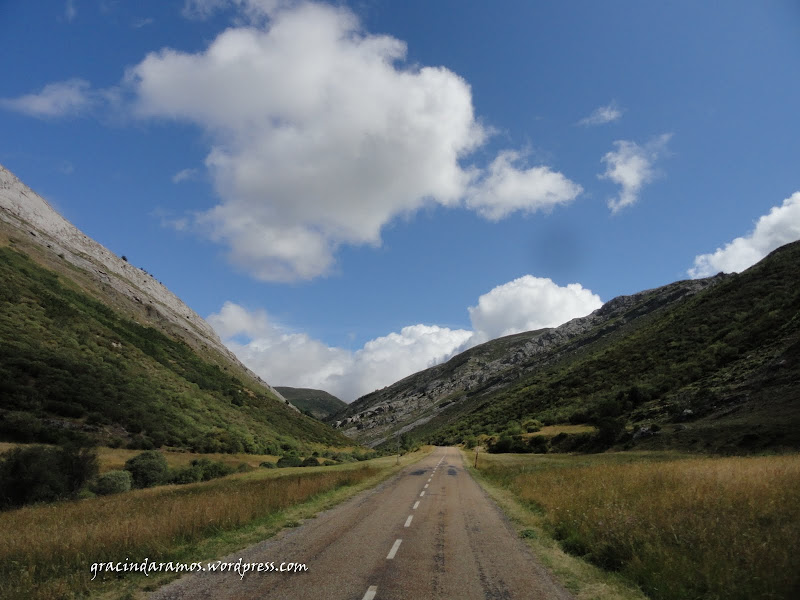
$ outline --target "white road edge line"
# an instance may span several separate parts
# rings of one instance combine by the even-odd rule
[[[389,553],[386,558],[390,560],[394,558],[399,548],[402,541],[402,539],[397,539],[394,543]]]
[[[413,506],[413,510],[416,510],[418,507],[420,503],[419,499],[418,502],[417,500]]]
[[[413,515],[409,515],[404,525],[405,528],[409,527],[412,521],[413,517]]]
[[[374,585],[369,587],[362,599],[363,600],[372,600],[374,599],[377,592],[377,586]]]

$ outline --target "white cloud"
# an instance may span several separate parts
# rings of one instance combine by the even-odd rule
[[[225,6],[234,6],[253,20],[261,16],[260,26],[233,27],[220,34],[204,52],[193,54],[167,49],[149,55],[127,73],[127,81],[136,96],[136,113],[143,118],[171,118],[195,123],[206,131],[214,143],[205,161],[222,202],[196,222],[205,234],[228,247],[231,260],[262,280],[282,281],[313,278],[330,270],[339,245],[380,245],[382,227],[398,216],[412,214],[425,205],[467,206],[494,221],[515,212],[544,209],[571,201],[582,188],[548,167],[517,168],[518,155],[508,150],[496,158],[488,170],[461,165],[489,136],[474,116],[470,86],[461,77],[444,68],[405,66],[406,45],[393,37],[364,33],[355,15],[347,9],[309,3],[288,7],[285,2],[195,0],[186,4],[186,11],[201,16]]]
[[[357,351],[331,347],[302,333],[291,331],[272,321],[264,310],[252,311],[231,302],[226,302],[220,311],[207,319],[230,349],[250,368],[271,384],[323,389],[349,402],[364,394],[388,385],[418,371],[442,362],[461,350],[503,335],[558,325],[575,317],[585,315],[602,305],[599,297],[575,283],[561,288],[550,280],[526,276],[495,288],[479,298],[478,306],[468,308],[474,331],[417,324],[369,341]]]
[[[539,278],[527,275],[496,287],[479,298],[477,305],[469,308],[470,319],[476,336],[473,342],[477,343],[515,333],[557,326],[573,318],[586,315],[603,305],[600,297],[575,282],[562,288],[548,278]]]
[[[620,185],[621,189],[619,197],[610,199],[608,205],[613,213],[636,202],[642,187],[646,184],[652,182],[658,174],[653,164],[666,152],[666,146],[673,134],[662,134],[642,146],[630,141],[621,140],[614,142],[616,150],[607,153],[602,160],[606,165],[606,171],[598,177],[602,179],[608,179]]]
[[[760,217],[751,233],[743,237],[739,237],[712,253],[695,256],[694,266],[687,271],[692,278],[707,277],[722,271],[728,273],[743,271],[763,258],[772,251],[783,245],[800,239],[800,192],[795,192],[792,196],[784,200],[782,205],[773,207],[768,214]]]
[[[170,180],[174,183],[179,183],[183,181],[194,179],[198,174],[198,170],[194,168],[185,168],[175,174]]]
[[[513,151],[504,151],[499,154],[489,167],[488,173],[481,182],[471,186],[467,193],[466,204],[487,219],[496,221],[506,217],[515,211],[530,212],[550,209],[560,204],[566,204],[574,200],[582,191],[582,187],[568,179],[563,175],[544,166],[540,166],[526,169],[518,169],[514,164],[520,161],[520,155]]]
[[[65,81],[48,84],[40,92],[25,95],[15,98],[0,98],[0,107],[36,117],[60,117],[78,115],[83,113],[97,103],[99,97],[98,93],[91,90],[90,82],[80,79],[72,79]]]
[[[422,325],[405,326],[400,332],[371,340],[355,352],[339,348],[332,348],[302,333],[291,332],[272,322],[264,311],[251,311],[228,301],[219,313],[210,316],[208,320],[228,346],[244,363],[272,384],[323,389],[349,402],[360,396],[446,359],[472,335],[469,331]]]
[[[150,25],[154,23],[156,19],[149,17],[144,18],[140,18],[135,20],[130,26],[135,29],[139,29]]]
[[[596,108],[592,113],[578,122],[579,125],[592,126],[606,124],[620,119],[624,111],[618,107],[613,101],[609,105]]]
[[[65,16],[68,22],[72,22],[77,16],[77,11],[74,0],[67,0],[65,8]]]
[[[229,8],[234,8],[251,23],[261,23],[273,13],[280,9],[290,7],[299,3],[297,0],[186,0],[182,12],[185,17],[192,19],[206,19],[212,16],[215,12]]]

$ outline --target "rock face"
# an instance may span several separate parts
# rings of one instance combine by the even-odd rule
[[[59,214],[41,197],[22,182],[4,166],[0,165],[0,219],[43,250],[61,258],[84,272],[119,302],[126,299],[140,309],[142,319],[183,340],[197,350],[211,352],[251,377],[270,390],[276,397],[289,404],[277,391],[245,367],[223,344],[211,326],[161,283],[143,270],[132,265],[83,233]]]
[[[359,398],[346,409],[329,419],[330,423],[358,441],[374,446],[383,442],[391,436],[402,434],[429,421],[443,410],[470,397],[486,395],[525,375],[532,373],[568,353],[579,351],[582,346],[635,325],[642,319],[722,281],[728,276],[722,274],[706,279],[682,281],[632,295],[614,298],[588,316],[574,319],[558,327],[522,333],[500,338],[475,347],[455,356],[447,362],[412,375],[388,387]]]

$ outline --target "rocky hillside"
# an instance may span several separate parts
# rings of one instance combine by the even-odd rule
[[[596,424],[603,419],[613,419],[617,430],[612,441],[624,441],[626,434],[637,434],[636,443],[663,444],[704,449],[749,446],[755,447],[794,446],[800,438],[791,434],[789,425],[800,418],[797,353],[800,335],[800,242],[783,247],[744,273],[676,283],[610,301],[590,315],[554,328],[509,336],[475,347],[436,367],[417,373],[384,389],[362,397],[331,421],[355,439],[376,445],[397,434],[408,432],[419,439],[450,443],[481,435],[519,435],[525,422],[536,419],[546,424]]]
[[[711,278],[678,282],[663,287],[613,299],[586,317],[576,318],[556,328],[549,328],[507,336],[479,345],[454,357],[447,362],[412,375],[386,388],[361,397],[331,419],[332,423],[353,438],[377,445],[389,435],[407,432],[428,422],[446,408],[457,405],[469,397],[490,394],[555,361],[564,354],[624,329],[634,328],[639,320],[725,280],[725,275]]]
[[[210,325],[161,283],[141,268],[136,267],[87,236],[56,212],[44,199],[23,183],[4,166],[0,165],[0,226],[7,236],[22,236],[25,248],[38,247],[35,253],[39,261],[59,272],[67,272],[64,267],[70,264],[69,274],[82,280],[83,287],[92,295],[132,316],[136,320],[153,326],[183,341],[218,364],[233,365],[236,370],[269,390],[272,395],[285,401],[279,393],[244,366],[223,344]]]
[[[0,441],[52,442],[89,437],[103,444],[140,448],[168,446],[203,452],[232,452],[281,453],[292,448],[309,448],[314,444],[345,446],[353,443],[326,425],[299,412],[276,391],[248,370],[225,348],[209,325],[159,282],[81,233],[7,170],[0,168]]]

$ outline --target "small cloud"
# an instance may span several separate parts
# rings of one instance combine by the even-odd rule
[[[131,26],[134,29],[139,29],[154,23],[154,18],[142,18],[134,21]]]
[[[672,137],[672,133],[666,133],[653,139],[642,147],[634,142],[622,140],[613,142],[617,149],[607,153],[602,160],[606,165],[606,171],[598,177],[602,179],[608,179],[615,183],[619,184],[622,188],[618,197],[609,200],[608,205],[613,214],[618,211],[637,202],[640,191],[643,186],[653,181],[659,174],[653,164],[665,153],[667,144]]]
[[[151,216],[158,218],[162,227],[169,228],[179,231],[186,231],[192,226],[192,219],[187,216],[178,217],[174,216],[174,212],[160,208],[157,208],[150,213]]]
[[[87,111],[100,100],[101,94],[92,90],[89,82],[77,78],[46,85],[40,92],[28,94],[14,98],[0,98],[0,107],[32,116],[42,118],[50,118],[79,115]]]
[[[578,121],[578,125],[589,126],[593,126],[606,124],[620,119],[624,111],[617,106],[615,102],[613,102],[608,105],[596,108],[590,115]]]
[[[194,168],[187,168],[182,170],[177,173],[171,178],[172,182],[176,184],[185,181],[195,179],[198,173],[198,170]]]
[[[515,165],[521,160],[519,152],[505,151],[500,153],[490,165],[487,174],[480,183],[471,187],[467,192],[466,205],[490,221],[497,221],[506,217],[515,211],[532,212],[539,210],[547,211],[558,205],[570,203],[582,192],[582,187],[570,180],[560,173],[543,166],[528,168],[519,168]]]
[[[65,17],[68,22],[72,22],[77,16],[77,11],[74,0],[67,0],[65,8]]]
[[[800,239],[800,192],[795,192],[792,196],[784,200],[782,205],[773,207],[767,215],[761,216],[752,232],[745,236],[736,238],[723,248],[719,248],[713,253],[699,255],[695,257],[694,266],[687,271],[691,278],[708,277],[721,271],[729,273],[743,271],[759,261],[772,251],[783,245]]]
[[[69,161],[64,160],[61,164],[58,169],[62,174],[67,175],[71,175],[74,171],[74,165]]]

